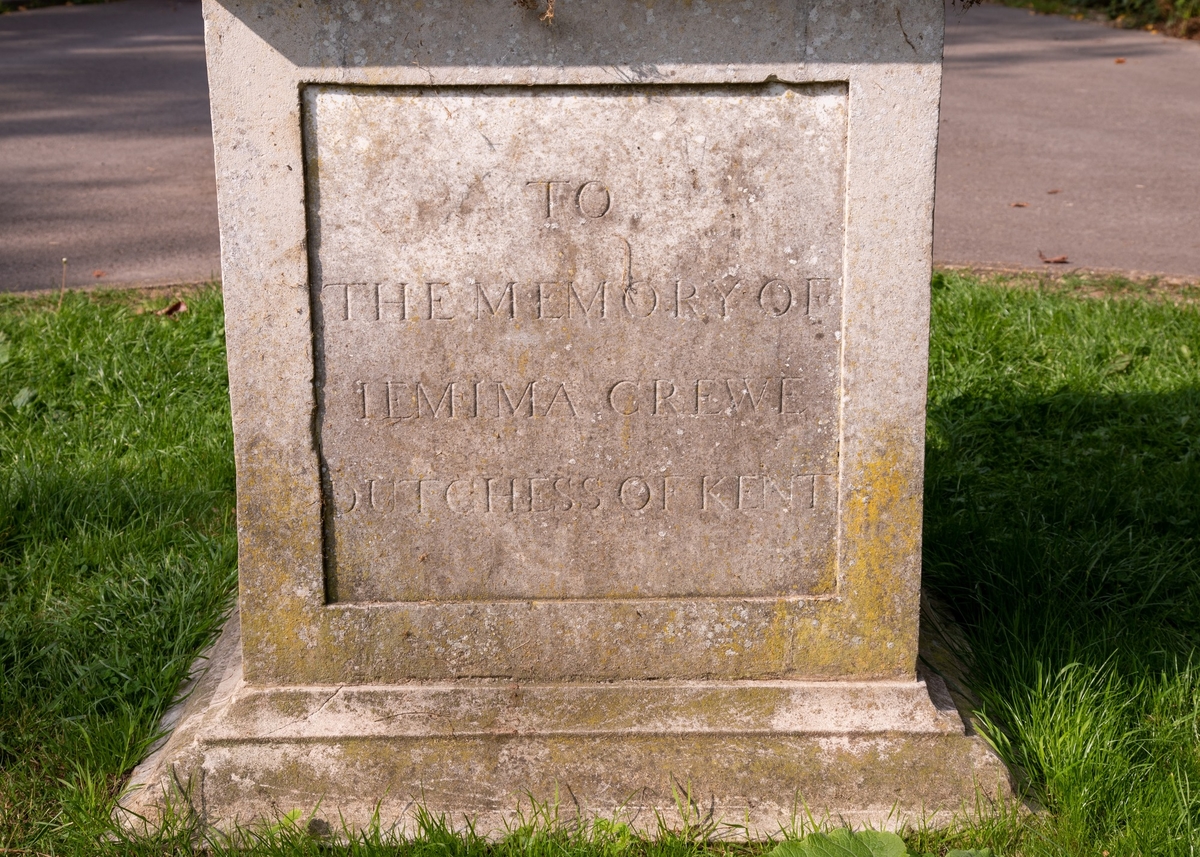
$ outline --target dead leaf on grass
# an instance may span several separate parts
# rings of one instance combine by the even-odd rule
[[[38,393],[34,389],[27,387],[23,387],[17,393],[12,400],[12,406],[18,410],[23,409],[36,399]]]
[[[1104,374],[1108,376],[1120,374],[1127,374],[1133,366],[1134,360],[1134,355],[1125,353],[1118,353],[1109,363],[1104,370]]]
[[[1040,249],[1038,251],[1038,255],[1042,262],[1046,264],[1068,264],[1069,260],[1068,256],[1064,255],[1053,257],[1046,257]]]
[[[176,300],[168,306],[163,309],[156,312],[156,315],[172,318],[188,310],[186,303],[182,300]]]

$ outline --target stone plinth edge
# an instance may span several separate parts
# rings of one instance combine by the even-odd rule
[[[165,805],[195,813],[202,829],[224,830],[275,819],[296,810],[354,829],[368,825],[377,812],[382,824],[408,828],[418,805],[483,833],[501,834],[534,799],[592,816],[619,817],[641,830],[654,831],[661,816],[668,824],[682,824],[689,802],[742,836],[770,837],[806,816],[892,829],[924,823],[938,824],[1013,796],[1006,769],[977,736],[970,735],[939,678],[910,682],[644,682],[540,684],[468,681],[400,685],[266,688],[250,686],[242,679],[239,618],[235,613],[207,657],[198,662],[198,679],[164,721],[170,737],[135,770],[116,815],[128,831],[149,831],[161,824]]]

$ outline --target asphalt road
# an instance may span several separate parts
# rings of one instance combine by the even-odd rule
[[[1071,266],[1166,274],[1200,279],[1200,43],[991,5],[980,5],[965,11],[948,9],[935,220],[934,259],[946,263],[1039,267],[1038,251],[1049,257],[1068,256]]]
[[[214,168],[199,0],[126,0],[120,3],[51,8],[0,15],[0,291],[57,288],[62,276],[61,257],[68,257],[67,285],[190,283],[220,276]]]
[[[1042,267],[1038,254],[1068,257],[1070,267],[1158,273],[1200,279],[1200,44],[985,4],[949,12],[936,207],[935,258],[939,263]],[[199,0],[126,0],[118,3],[44,9],[0,16],[0,291],[58,288],[66,256],[68,286],[178,283],[206,280],[219,275],[219,246]]]

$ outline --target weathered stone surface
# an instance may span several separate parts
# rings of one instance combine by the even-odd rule
[[[506,3],[352,7],[214,1],[206,7],[218,167],[239,493],[243,623],[247,679],[260,684],[394,681],[480,675],[565,679],[674,677],[911,678],[915,656],[928,268],[942,11],[927,1],[848,7],[835,3],[599,5],[565,1],[551,28]],[[489,345],[505,322],[489,313],[468,336],[460,320],[433,319],[394,321],[397,284],[411,280],[413,293],[450,278],[475,279],[501,314],[508,280],[525,287],[523,313],[538,281],[622,288],[640,281],[661,289],[664,316],[558,328],[514,317],[502,350]],[[397,411],[418,378],[431,384],[495,382],[482,398],[520,397],[529,382],[573,381],[582,397],[572,431],[558,399],[553,417],[489,421],[512,429],[488,440],[479,421],[447,421],[441,447],[426,428],[350,421],[359,380],[369,399],[392,379]],[[600,431],[604,382],[651,382],[640,406],[654,408],[654,380],[676,385],[675,401],[703,379],[707,407],[725,383],[803,377],[804,415],[775,414],[776,442],[767,413],[749,422],[681,414],[665,455],[652,447],[671,431],[649,417],[611,413]],[[695,509],[664,527],[619,505],[621,484],[634,505],[669,474],[671,487],[705,497],[703,476],[724,479],[711,505],[728,507],[734,484],[764,505],[798,495],[813,476],[813,508],[790,519],[775,511]],[[721,322],[670,318],[675,276],[707,289],[710,319],[721,312],[711,288],[726,284],[730,267],[752,312],[767,277],[783,279],[795,303],[781,319],[756,318],[734,304]],[[582,508],[603,477],[610,508],[557,513],[560,526],[528,516],[450,512],[448,505],[512,486],[522,503],[555,501],[554,477]],[[392,482],[441,477],[439,521],[400,512],[365,526],[372,513],[339,515],[361,496],[388,507]],[[701,233],[723,205],[782,234]],[[351,314],[381,286],[379,329],[346,315],[325,283],[350,286]],[[640,118],[624,130],[604,110],[580,126],[562,118],[602,102]],[[715,170],[735,142],[762,156],[721,177]],[[652,127],[657,110],[706,126],[699,135]],[[571,196],[591,180],[613,183],[610,211],[595,219],[599,189]],[[809,317],[808,279],[833,305],[818,325]],[[482,135],[455,130],[469,117],[498,126],[494,153]],[[797,133],[753,119],[779,103]],[[576,181],[548,186],[553,217],[535,217],[540,181]],[[361,197],[329,198],[326,182],[366,184]],[[690,360],[673,347],[694,337],[695,346],[726,348]],[[675,173],[691,152],[699,159],[696,188]],[[368,111],[321,130],[322,110],[351,111]],[[703,106],[732,84],[745,87],[720,110]],[[537,172],[544,167],[579,168],[583,179]],[[672,189],[685,194],[669,214],[657,208]],[[627,231],[635,211],[647,218],[646,235]],[[538,152],[512,143],[522,133],[536,135]],[[431,364],[400,364],[404,355],[437,355]],[[788,578],[774,552],[781,547],[795,563]],[[471,240],[443,257],[450,235]],[[736,451],[717,449],[722,424]],[[838,415],[832,436],[820,422],[830,410]],[[763,295],[768,307],[786,294],[773,286]],[[434,234],[402,225],[435,220]],[[644,363],[621,346],[636,338]],[[726,642],[704,645],[708,627]],[[412,196],[440,189],[452,198]]]
[[[909,824],[946,822],[965,806],[1010,795],[1006,770],[978,739],[965,736],[963,721],[938,677],[934,704],[924,681],[812,682],[637,682],[544,684],[482,683],[266,688],[249,686],[243,681],[236,615],[212,653],[211,664],[186,702],[171,739],[135,771],[120,816],[128,827],[139,830],[167,802],[183,803],[182,787],[190,783],[193,803],[206,821],[226,828],[303,810],[333,823],[365,826],[376,811],[386,824],[412,825],[416,800],[436,810],[451,810],[455,826],[470,817],[481,832],[498,832],[516,820],[519,803],[559,801],[566,812],[621,818],[648,832],[657,829],[659,814],[669,823],[682,823],[677,798],[687,797],[726,822],[747,825],[748,835],[768,836],[807,810],[857,825],[896,828]]]
[[[830,596],[835,590],[842,199],[844,194],[847,97],[843,84],[794,86],[775,83],[762,86],[402,89],[308,88],[304,98],[319,379],[318,429],[326,477],[328,598],[336,603],[471,600]]]
[[[611,812],[635,794],[635,806],[671,811],[671,783],[689,782],[724,815],[771,833],[803,801],[853,820],[883,822],[894,804],[909,813],[948,811],[996,789],[1002,771],[916,676],[928,287],[942,23],[938,0],[846,4],[823,0],[763,3],[558,0],[552,27],[507,1],[284,5],[265,0],[205,0],[238,476],[241,656],[232,640],[170,742],[136,779],[150,785],[134,803],[153,806],[174,769],[214,824],[315,805],[360,824],[378,799],[398,813],[412,797],[494,829],[527,793],[547,799],[561,786],[589,811]]]

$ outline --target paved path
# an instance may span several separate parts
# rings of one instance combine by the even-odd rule
[[[1200,42],[1181,40],[984,4],[964,12],[949,7],[936,199],[935,258],[938,262],[1039,267],[1038,249],[1082,267],[1172,274],[1200,279]]]
[[[987,5],[949,13],[934,255],[939,262],[1039,267],[1038,252],[1070,258],[1071,265],[1200,277],[1200,44]],[[213,168],[198,0],[126,0],[120,3],[56,8],[0,16],[0,291],[57,287],[66,255],[69,285],[181,282],[206,279],[219,273]]]
[[[61,257],[68,257],[68,285],[192,282],[220,275],[214,171],[199,0],[128,0],[120,3],[51,8],[0,16],[0,291],[58,287],[62,272]]]

